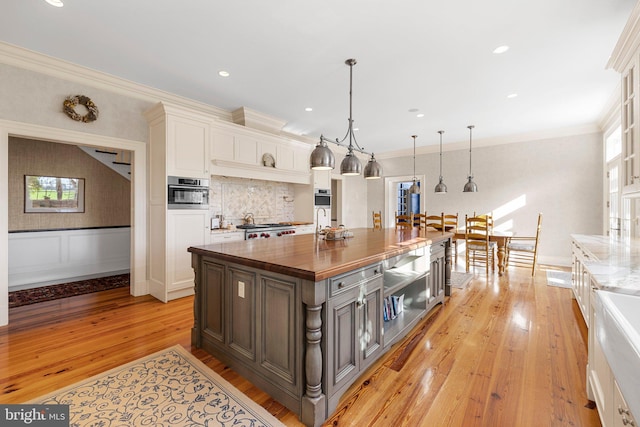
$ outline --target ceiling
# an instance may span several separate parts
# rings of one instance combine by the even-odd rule
[[[438,145],[438,130],[444,130],[444,143],[468,141],[467,125],[474,124],[474,139],[495,138],[597,124],[618,83],[620,75],[604,68],[635,3],[631,0],[524,0],[454,1],[408,0],[397,2],[374,0],[243,0],[231,1],[209,0],[169,1],[165,0],[105,1],[65,0],[62,8],[52,7],[43,0],[4,1],[0,9],[0,37],[2,41],[228,110],[245,107],[288,121],[283,130],[312,137],[342,138],[346,133],[349,114],[349,69],[344,60],[354,57],[352,105],[357,142],[365,151],[381,153],[413,147],[412,134],[418,135],[416,146]],[[493,50],[502,44],[511,47],[506,53],[494,54]],[[221,69],[231,73],[227,78],[217,75]]]

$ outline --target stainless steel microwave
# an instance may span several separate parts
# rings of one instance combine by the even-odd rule
[[[331,208],[331,193],[329,189],[316,189],[314,193],[314,206],[317,208]]]
[[[168,176],[168,209],[209,209],[209,180],[205,179],[189,178]]]

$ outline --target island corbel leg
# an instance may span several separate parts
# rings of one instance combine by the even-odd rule
[[[322,389],[323,357],[322,350],[322,310],[325,299],[324,294],[324,287],[318,283],[308,287],[314,290],[310,292],[303,290],[303,301],[305,305],[306,316],[305,329],[305,365],[306,387],[304,396],[302,397],[301,420],[306,426],[320,426],[327,417],[326,397]]]
[[[317,306],[307,306],[306,333],[306,352],[305,363],[306,385],[306,391],[305,395],[311,398],[316,398],[321,396],[322,392],[321,384],[322,376],[322,353],[321,346],[322,330],[321,332],[322,322],[321,315],[322,305]]]
[[[194,270],[194,307],[193,311],[194,317],[194,322],[193,327],[191,333],[191,343],[199,349],[202,345],[200,333],[201,332],[199,323],[200,317],[200,301],[199,294],[201,291],[198,284],[199,284],[201,271],[200,264],[200,256],[196,254],[192,254],[192,267]]]

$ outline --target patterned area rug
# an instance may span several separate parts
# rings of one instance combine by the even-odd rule
[[[34,400],[28,403],[70,405],[70,426],[253,426],[285,426],[273,416],[238,390],[180,346],[180,344],[129,363]]]
[[[571,278],[572,276],[571,272],[552,270],[547,270],[546,274],[547,276],[547,285],[552,286],[566,288],[572,288]]]
[[[457,288],[463,288],[467,286],[469,282],[473,279],[473,275],[474,274],[470,273],[451,271],[451,286]]]
[[[130,274],[125,274],[60,284],[9,292],[9,308],[11,308],[47,301],[106,290],[129,286]]]

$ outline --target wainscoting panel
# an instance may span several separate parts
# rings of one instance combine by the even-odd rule
[[[117,274],[130,271],[130,228],[126,227],[110,228],[9,233],[9,291],[72,281],[83,278],[104,276],[110,273]]]

